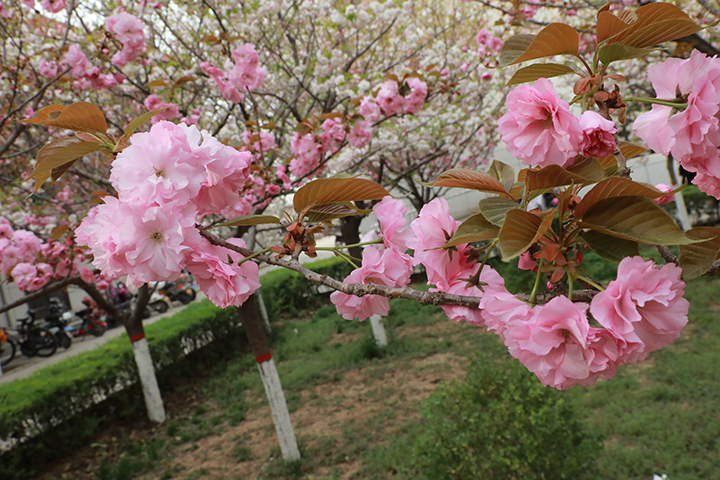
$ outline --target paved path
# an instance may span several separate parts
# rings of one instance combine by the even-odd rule
[[[71,356],[73,356],[85,351],[91,350],[103,344],[125,332],[125,328],[121,325],[107,331],[103,336],[97,337],[90,335],[86,335],[82,337],[74,338],[71,346],[67,351],[60,346],[53,356],[47,358],[35,357],[26,357],[19,352],[19,347],[13,360],[3,368],[3,373],[0,377],[0,383],[10,382],[14,380],[27,377],[36,370],[59,362]],[[173,303],[174,306],[164,313],[155,315],[143,322],[145,326],[176,313],[186,306]],[[206,297],[201,291],[197,291],[198,295],[195,301],[199,301]]]

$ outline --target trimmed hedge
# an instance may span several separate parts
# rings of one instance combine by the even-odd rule
[[[95,349],[69,358],[59,363],[34,372],[30,377],[0,385],[0,479],[24,479],[33,475],[35,466],[54,460],[75,449],[84,446],[94,431],[107,420],[132,416],[136,418],[145,416],[144,404],[131,346],[126,333]],[[203,369],[205,364],[245,351],[246,341],[236,308],[218,309],[205,300],[191,305],[171,317],[147,326],[146,333],[161,390],[171,388],[173,383]]]
[[[320,307],[323,303],[322,296],[317,293],[324,293],[322,289],[318,290],[318,285],[310,282],[299,273],[284,269],[275,269],[262,276],[261,281],[261,292],[269,315],[272,320],[281,317],[297,317],[306,310]],[[326,275],[342,281],[354,269],[349,263],[339,258],[330,258],[306,264],[304,266],[320,274]]]

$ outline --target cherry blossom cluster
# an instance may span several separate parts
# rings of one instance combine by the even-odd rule
[[[720,199],[720,154],[718,150],[720,146],[720,58],[710,57],[694,49],[688,59],[671,58],[648,69],[648,75],[658,98],[668,101],[688,104],[681,110],[668,106],[654,103],[651,110],[638,116],[633,125],[635,133],[645,141],[650,148],[665,155],[671,154],[686,170],[697,173],[693,181],[704,192]]]
[[[148,133],[137,133],[131,137],[131,144],[118,154],[112,166],[110,180],[119,197],[105,196],[105,203],[94,208],[75,231],[78,244],[88,246],[94,257],[93,264],[108,275],[116,278],[127,274],[129,284],[136,285],[152,281],[175,280],[185,268],[198,279],[198,283],[211,301],[219,306],[240,305],[260,286],[257,263],[249,262],[238,263],[243,257],[213,245],[199,234],[195,224],[205,216],[224,211],[242,200],[239,192],[248,180],[251,155],[223,145],[208,133],[193,126],[177,125],[164,121],[156,123]],[[234,239],[235,244],[244,246],[242,240]]]
[[[105,19],[105,24],[107,31],[113,33],[115,38],[122,44],[122,49],[118,52],[114,54],[111,60],[112,65],[122,67],[131,62],[137,59],[139,55],[145,51],[145,43],[144,26],[141,20],[126,12],[121,12]]]
[[[412,270],[411,264],[425,266],[430,290],[480,298],[480,309],[447,305],[442,307],[448,317],[457,321],[464,320],[476,326],[485,326],[503,339],[511,354],[537,375],[543,384],[563,389],[576,385],[592,385],[599,379],[613,379],[619,366],[644,360],[650,352],[663,348],[678,338],[688,319],[689,302],[683,298],[685,284],[680,279],[683,270],[672,263],[659,268],[652,262],[638,257],[625,258],[618,267],[617,278],[593,298],[592,303],[574,303],[565,296],[556,296],[544,305],[531,305],[509,293],[501,276],[486,264],[478,277],[480,289],[468,281],[477,275],[481,264],[467,256],[466,245],[457,245],[452,252],[442,248],[460,224],[450,216],[446,199],[436,199],[424,206],[409,228],[405,226],[403,201],[386,198],[373,209],[381,226],[383,247],[366,247],[362,265],[345,279],[346,283],[372,283],[396,287],[407,286]],[[363,320],[374,314],[387,315],[390,307],[386,298],[373,295],[356,297],[335,291],[330,297],[343,318]],[[414,249],[414,259],[404,253],[407,248]],[[604,328],[590,326],[591,317]]]
[[[71,68],[71,72],[75,79],[73,83],[74,88],[81,91],[89,89],[97,90],[106,89],[110,89],[123,82],[125,78],[121,73],[109,74],[103,74],[99,67],[91,65],[86,55],[83,53],[78,44],[72,44],[59,63],[65,66]],[[52,65],[46,65],[45,76],[54,71]]]
[[[85,257],[81,249],[73,248],[71,238],[64,241],[44,241],[33,232],[25,229],[14,230],[10,222],[4,218],[0,218],[0,272],[8,278],[15,282],[20,290],[28,292],[41,288],[54,279],[62,279],[79,272],[84,280],[94,284],[100,289],[108,288],[107,278],[101,274],[97,274],[88,268],[80,265],[86,261]]]
[[[606,119],[595,111],[584,111],[580,119],[570,112],[569,104],[558,97],[550,80],[541,77],[532,85],[521,85],[512,90],[507,96],[507,113],[498,120],[498,130],[510,153],[527,165],[538,166],[558,165],[564,167],[572,166],[578,155],[590,158],[602,158],[613,153],[615,146],[613,134],[617,132],[614,122]]]
[[[202,62],[200,65],[205,73],[212,76],[217,86],[226,100],[235,103],[241,102],[244,98],[244,94],[253,91],[262,86],[265,76],[265,71],[259,63],[259,58],[255,49],[254,45],[248,43],[238,47],[231,53],[235,65],[226,71],[213,66],[208,62]]]

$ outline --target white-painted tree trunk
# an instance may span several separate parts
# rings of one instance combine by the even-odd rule
[[[149,419],[154,422],[161,423],[165,421],[166,417],[163,403],[153,365],[147,340],[144,337],[133,342],[132,344],[134,356],[138,369],[143,393],[148,413]]]
[[[291,421],[284,394],[276,367],[272,358],[257,362],[258,366],[271,410],[276,431],[284,461],[290,461],[300,459],[300,454]]]
[[[376,342],[378,346],[383,347],[388,346],[388,342],[386,333],[382,319],[381,315],[372,315],[370,318],[373,334]]]
[[[675,194],[675,200],[676,210],[681,223],[682,229],[685,231],[692,229],[692,224],[688,214],[682,191]]]
[[[269,321],[269,318],[262,294],[260,290],[257,290],[255,294],[257,298],[260,314],[266,331],[269,335],[271,332],[271,325]]]

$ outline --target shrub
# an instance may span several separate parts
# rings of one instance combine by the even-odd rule
[[[125,334],[101,346],[35,372],[30,377],[0,385],[0,477],[4,480],[29,478],[37,465],[62,457],[66,453],[86,444],[91,435],[108,419],[128,416],[137,418],[145,415],[141,392],[131,346]],[[189,306],[179,313],[148,326],[146,332],[161,389],[166,390],[174,383],[201,370],[221,358],[227,358],[245,350],[246,340],[235,308],[220,310],[206,300]]]
[[[310,282],[299,273],[284,269],[273,270],[262,276],[261,281],[262,286],[261,291],[270,319],[276,319],[281,316],[290,317],[299,317],[303,311],[321,306],[324,297],[319,294],[330,293],[319,286]],[[303,265],[316,272],[342,281],[352,270],[352,266],[342,259],[336,258],[330,258]]]
[[[562,392],[543,387],[534,376],[517,363],[507,360],[493,361],[487,360],[475,360],[469,369],[466,379],[441,388],[427,399],[421,412],[421,432],[414,442],[415,467],[428,479],[514,479],[553,479],[576,478],[590,479],[597,477],[595,459],[602,445],[598,438],[587,431]]]

